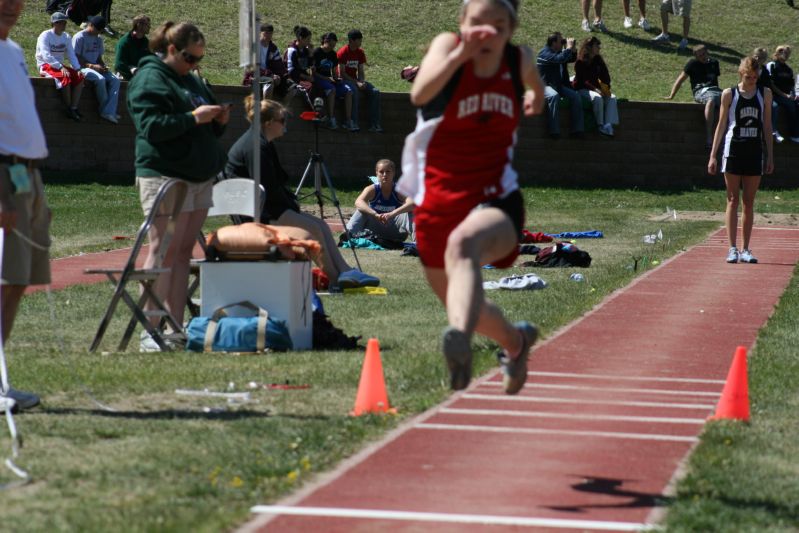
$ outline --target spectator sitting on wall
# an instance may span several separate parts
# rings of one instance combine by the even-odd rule
[[[559,103],[561,97],[569,99],[571,124],[570,129],[570,135],[578,138],[583,136],[584,128],[583,114],[581,97],[571,86],[570,78],[567,64],[576,61],[575,38],[563,39],[561,32],[554,32],[547,38],[546,45],[539,53],[537,59],[537,67],[545,86],[545,94],[547,109],[547,125],[551,137],[556,138],[560,137]]]
[[[772,113],[773,136],[777,142],[782,142],[784,139],[777,130],[777,119],[778,111],[781,110],[785,112],[789,129],[789,134],[791,141],[799,143],[799,111],[794,86],[794,74],[787,61],[791,53],[790,45],[781,45],[776,48],[772,61],[767,64],[771,82],[771,89],[773,94]]]
[[[70,37],[65,30],[68,18],[64,13],[56,12],[51,17],[52,28],[41,33],[37,40],[35,57],[40,76],[52,78],[55,82],[56,88],[60,91],[66,108],[65,112],[68,117],[76,121],[81,121],[82,116],[78,110],[78,105],[83,88],[84,76],[79,72],[80,64],[75,54]],[[64,63],[65,58],[69,60],[71,66],[67,67]]]
[[[382,159],[377,162],[375,170],[377,179],[377,183],[366,186],[355,201],[356,210],[346,225],[351,234],[355,234],[366,229],[370,230],[376,236],[387,240],[401,242],[405,241],[413,232],[411,213],[414,207],[413,200],[396,191],[395,185],[396,168],[394,162],[388,159]]]
[[[331,129],[337,129],[338,125],[335,118],[335,99],[343,99],[345,104],[345,121],[342,128],[355,132],[359,131],[359,127],[352,119],[352,89],[337,75],[338,59],[335,49],[337,38],[335,33],[330,32],[323,35],[321,41],[321,46],[316,48],[312,54],[312,68],[315,84],[324,94],[327,110],[326,125]]]
[[[616,96],[611,93],[611,80],[607,66],[600,53],[601,43],[597,37],[589,37],[582,42],[579,49],[575,66],[575,76],[572,87],[580,93],[581,97],[590,99],[594,115],[601,134],[611,137],[614,135],[613,126],[618,125],[619,121]]]
[[[130,81],[137,70],[139,61],[144,57],[152,54],[149,47],[149,40],[147,36],[151,27],[151,20],[148,16],[141,14],[133,18],[132,25],[132,29],[121,37],[116,46],[116,53],[114,69],[124,80]]]
[[[339,75],[351,89],[353,94],[352,119],[356,126],[359,118],[359,107],[361,92],[369,100],[369,131],[373,132],[382,133],[380,110],[380,91],[365,79],[364,65],[368,62],[362,46],[363,35],[360,30],[355,29],[348,32],[348,44],[340,48],[337,53],[339,65]]]
[[[313,86],[313,76],[310,69],[312,65],[310,45],[312,34],[308,28],[303,26],[295,26],[293,32],[295,36],[295,40],[288,45],[286,49],[284,60],[287,70],[287,83],[292,84],[288,91],[295,95],[295,91],[302,92],[309,105],[311,100],[308,98]]]
[[[706,148],[711,147],[716,122],[717,111],[720,105],[722,91],[718,85],[718,79],[720,75],[720,69],[718,61],[709,57],[706,45],[698,45],[693,49],[694,57],[688,61],[674,83],[670,93],[665,99],[672,100],[686,79],[690,79],[694,99],[697,103],[704,104],[704,112],[706,127]]]
[[[81,67],[81,72],[89,83],[94,85],[97,99],[99,103],[99,113],[101,118],[116,125],[120,117],[117,112],[119,94],[120,80],[109,71],[102,57],[104,52],[103,40],[99,35],[104,29],[106,25],[105,19],[99,15],[90,18],[86,28],[75,35],[72,40],[73,47]]]
[[[288,73],[280,50],[273,40],[274,26],[270,24],[261,24],[260,28],[259,43],[260,48],[259,53],[259,80],[262,87],[263,98],[270,98],[274,96],[283,97],[286,93],[286,84],[283,79]],[[247,70],[242,85],[251,87],[253,80],[253,71]]]

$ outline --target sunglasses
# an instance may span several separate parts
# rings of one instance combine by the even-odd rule
[[[204,56],[205,55],[197,56],[193,55],[188,52],[185,50],[181,50],[180,52],[184,60],[189,64],[195,64],[202,60]]]

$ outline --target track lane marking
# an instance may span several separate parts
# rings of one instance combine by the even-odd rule
[[[479,409],[442,408],[439,413],[481,416],[483,415],[531,418],[547,418],[581,420],[598,420],[677,424],[693,424],[702,425],[706,423],[706,418],[649,417],[643,416],[617,415],[560,413],[532,412],[505,410]]]
[[[368,519],[470,524],[560,528],[565,529],[626,531],[649,531],[655,529],[653,525],[642,523],[605,521],[559,519],[528,517],[515,517],[507,516],[420,512],[366,509],[315,507],[302,507],[271,505],[258,505],[251,508],[251,512],[259,514]]]
[[[539,397],[533,396],[518,396],[466,393],[461,396],[461,398],[468,399],[474,399],[494,401],[531,402],[554,403],[585,404],[586,399],[562,398]],[[715,404],[666,403],[658,402],[611,400],[591,399],[591,403],[595,404],[625,406],[685,409],[710,410],[716,408]]]
[[[689,396],[698,396],[719,397],[721,392],[691,391],[687,391],[656,389],[622,388],[612,387],[601,387],[577,385],[554,384],[536,383],[528,383],[525,388],[534,388],[564,390],[579,390],[609,392],[639,393],[650,394]],[[503,384],[499,381],[487,381],[480,384],[480,386],[502,386]]]
[[[635,381],[669,382],[680,383],[725,384],[725,380],[702,379],[696,378],[679,378],[657,377],[635,376],[627,376],[600,374],[588,374],[560,372],[528,371],[528,376],[563,377],[567,377],[581,379],[605,379],[612,380]]]
[[[536,428],[511,428],[496,426],[487,426],[452,424],[430,423],[420,423],[415,426],[416,429],[477,432],[549,435],[560,435],[590,437],[599,437],[638,440],[647,440],[677,442],[695,443],[699,441],[697,437],[657,434],[650,434],[619,432],[611,432],[580,430],[563,430]]]

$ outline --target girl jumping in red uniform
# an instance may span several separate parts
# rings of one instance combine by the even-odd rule
[[[511,163],[520,116],[541,113],[544,101],[544,88],[534,64],[531,49],[509,44],[517,23],[518,0],[465,0],[461,9],[459,34],[445,33],[436,36],[422,62],[411,91],[411,102],[419,107],[417,128],[406,140],[403,156],[403,177],[397,188],[415,200],[418,250],[429,284],[445,305],[449,324],[443,333],[442,348],[450,373],[452,389],[464,389],[470,381],[472,361],[471,338],[474,331],[496,340],[502,348],[498,356],[503,369],[505,392],[514,395],[526,381],[528,353],[538,334],[534,325],[524,322],[509,324],[498,307],[484,299],[480,266],[489,263],[502,267],[510,266],[516,257],[524,216],[524,204]]]

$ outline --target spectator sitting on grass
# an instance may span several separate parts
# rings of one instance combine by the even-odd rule
[[[337,77],[338,58],[335,49],[337,38],[335,33],[330,32],[323,35],[321,41],[321,46],[316,48],[312,54],[312,67],[314,82],[323,93],[326,101],[327,113],[326,125],[331,129],[337,129],[338,125],[335,118],[335,99],[343,99],[345,103],[345,120],[343,128],[355,132],[359,131],[359,127],[352,119],[352,89],[341,78]]]
[[[352,119],[356,126],[359,118],[359,104],[362,90],[369,103],[369,120],[370,124],[369,131],[373,132],[382,133],[380,109],[380,91],[365,79],[364,66],[367,62],[366,55],[362,47],[363,33],[356,29],[348,32],[348,44],[340,48],[337,53],[339,65],[339,75],[351,89],[353,94]]]
[[[614,135],[613,126],[619,123],[616,97],[612,94],[610,89],[611,81],[607,66],[600,53],[601,43],[597,37],[588,37],[581,43],[575,65],[575,77],[573,83],[574,88],[579,92],[581,96],[591,100],[593,112],[601,134],[610,137]]]
[[[133,18],[131,31],[123,35],[118,42],[116,46],[116,53],[114,69],[124,80],[130,81],[137,70],[139,61],[144,57],[152,54],[149,48],[149,40],[147,36],[151,27],[151,21],[149,17],[142,14]]]
[[[716,121],[717,111],[720,105],[722,91],[718,85],[718,79],[720,75],[720,69],[718,61],[709,57],[706,45],[698,45],[693,48],[694,58],[688,61],[674,83],[670,93],[665,99],[672,100],[686,79],[690,79],[694,99],[697,103],[704,104],[704,112],[706,127],[706,147],[711,148]]]
[[[378,182],[364,188],[355,201],[355,205],[357,209],[348,222],[347,229],[353,235],[368,228],[377,237],[392,241],[403,242],[413,233],[411,215],[414,205],[411,198],[407,197],[396,191],[395,185],[396,168],[394,162],[388,159],[382,159],[377,162],[375,170]]]
[[[79,72],[80,66],[78,59],[75,54],[70,37],[65,31],[68,17],[60,12],[56,12],[51,17],[52,28],[41,33],[37,40],[35,57],[40,75],[54,79],[57,89],[61,92],[62,98],[66,108],[65,112],[68,117],[76,121],[81,121],[82,116],[78,110],[78,105],[83,88],[84,76]],[[72,66],[68,68],[64,63],[66,57]]]
[[[120,80],[109,71],[103,59],[104,48],[103,41],[100,35],[106,26],[106,22],[104,18],[98,15],[90,18],[86,28],[75,35],[72,40],[73,47],[81,67],[81,72],[87,81],[94,86],[99,106],[99,113],[101,118],[116,125],[120,117],[117,112],[119,94]]]
[[[273,100],[262,100],[260,107],[260,150],[258,155],[261,159],[261,169],[260,183],[265,187],[266,197],[259,221],[265,224],[296,227],[306,231],[321,244],[321,268],[330,280],[342,288],[346,288],[379,285],[380,280],[351,267],[342,256],[330,229],[325,221],[312,215],[301,212],[296,197],[287,187],[289,177],[281,165],[273,141],[285,134],[287,112],[284,106]],[[224,172],[227,177],[251,177],[253,154],[252,128],[249,128],[234,144],[229,151],[227,164]],[[250,122],[253,118],[253,98],[250,94],[245,99],[246,116]],[[306,238],[305,236],[291,235],[296,238]]]

